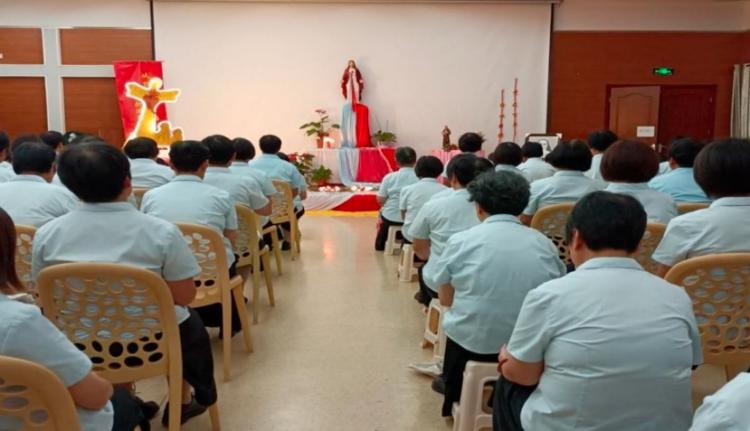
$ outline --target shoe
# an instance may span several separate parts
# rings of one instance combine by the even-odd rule
[[[283,251],[287,251],[291,250],[291,243],[288,241],[283,241],[281,245],[281,250]]]
[[[432,362],[426,363],[413,363],[408,365],[408,369],[409,368],[419,373],[427,375],[432,377],[436,377],[441,376],[442,370],[439,364]]]
[[[421,304],[424,304],[424,297],[421,290],[418,290],[414,295],[414,299]]]
[[[147,421],[152,420],[157,414],[160,408],[156,402],[152,401],[147,402],[138,397],[135,397],[136,402],[139,406],[143,414]]]
[[[207,407],[203,406],[196,401],[194,397],[192,397],[190,403],[182,405],[181,414],[181,424],[184,424],[191,419],[204,413],[207,409]],[[162,419],[162,425],[167,428],[169,424],[169,403],[167,403],[165,407],[164,413]]]
[[[445,393],[445,383],[442,377],[438,376],[433,379],[431,386],[432,390],[440,394],[444,395]]]

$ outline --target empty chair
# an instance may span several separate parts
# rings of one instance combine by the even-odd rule
[[[238,225],[235,252],[239,257],[236,264],[238,271],[252,272],[253,299],[253,324],[258,322],[260,280],[260,272],[263,272],[270,304],[275,307],[275,301],[269,255],[269,247],[264,244],[262,250],[259,246],[260,239],[257,228],[257,217],[253,210],[243,204],[236,204],[236,210],[238,218]],[[246,273],[242,278],[247,279]]]
[[[570,259],[568,246],[565,241],[565,227],[569,216],[575,204],[573,203],[561,203],[542,208],[535,213],[531,222],[531,227],[538,230],[547,236],[555,245],[558,249],[560,259],[569,267],[573,265]]]
[[[499,374],[497,370],[497,364],[468,361],[464,373],[464,378],[460,402],[453,405],[454,431],[476,431],[492,428],[492,411],[486,407],[485,391],[486,385],[494,382],[499,378]]]

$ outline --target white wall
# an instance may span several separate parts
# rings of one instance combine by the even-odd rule
[[[743,1],[697,0],[565,0],[562,4],[556,7],[554,27],[556,31],[674,31],[740,31],[750,27],[750,21],[747,2]]]
[[[242,135],[254,140],[266,132],[280,135],[288,151],[308,149],[315,145],[298,130],[300,124],[315,118],[314,109],[325,108],[339,121],[343,100],[339,83],[348,58],[356,58],[366,81],[364,102],[371,108],[371,131],[389,126],[403,145],[411,145],[422,153],[441,147],[441,131],[446,124],[454,131],[454,140],[463,131],[482,131],[488,139],[488,147],[494,148],[497,132],[500,88],[507,88],[506,135],[512,131],[511,94],[514,77],[520,78],[520,134],[545,130],[550,9],[549,5],[335,4],[157,3],[155,11],[156,56],[165,61],[166,84],[183,89],[180,101],[168,108],[174,124],[184,128],[187,137],[198,138],[217,131],[232,136]]]
[[[145,0],[0,0],[0,26],[27,27],[96,27],[150,28],[149,3]]]

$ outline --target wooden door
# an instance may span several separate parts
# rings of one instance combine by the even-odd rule
[[[716,86],[708,85],[704,86],[664,86],[661,90],[659,121],[659,143],[667,145],[676,137],[687,136],[701,140],[710,140],[714,137]]]
[[[621,139],[637,139],[650,144],[656,143],[659,123],[660,86],[630,86],[628,87],[616,87],[610,88],[609,101],[609,129],[616,133]]]

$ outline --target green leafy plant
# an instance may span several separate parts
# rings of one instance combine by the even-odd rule
[[[291,162],[306,179],[312,170],[312,163],[315,156],[311,154],[307,153],[292,153],[287,155]]]
[[[378,130],[371,138],[377,142],[386,143],[395,143],[397,139],[396,135],[394,133],[380,130]]]
[[[322,138],[328,135],[331,129],[340,129],[340,124],[331,124],[329,127],[330,119],[326,110],[320,109],[315,110],[319,117],[318,121],[309,122],[300,126],[300,129],[305,131],[306,136],[317,136],[318,138]]]
[[[332,171],[324,166],[321,165],[310,172],[310,182],[318,184],[325,184],[331,179],[332,175]]]

